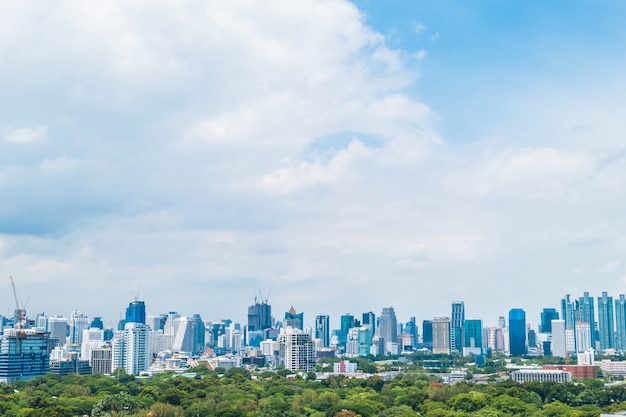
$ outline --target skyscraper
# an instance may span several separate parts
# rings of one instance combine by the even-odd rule
[[[561,300],[562,318],[564,320],[566,329],[573,329],[576,321],[575,312],[577,309],[576,303],[570,299],[570,294],[566,294],[565,298]]]
[[[369,325],[372,327],[371,328],[373,334],[376,330],[376,318],[374,313],[372,312],[362,313],[362,324],[365,325]]]
[[[461,351],[463,346],[463,327],[465,319],[464,302],[460,301],[452,302],[451,327],[451,335],[450,346],[452,351]]]
[[[320,339],[323,347],[328,347],[330,344],[330,324],[328,315],[317,315],[315,322],[315,338]]]
[[[257,299],[255,299],[255,304],[248,307],[248,331],[261,331],[272,327],[271,306],[265,301],[259,303]]]
[[[616,334],[616,350],[620,352],[626,351],[626,297],[624,294],[620,294],[618,299],[615,304],[615,312]]]
[[[591,345],[595,347],[595,342],[597,341],[596,332],[595,310],[593,297],[589,296],[589,292],[584,292],[583,297],[579,297],[578,314],[577,322],[585,322],[589,323],[589,337],[591,341]]]
[[[478,319],[468,319],[464,321],[464,327],[463,331],[464,339],[463,348],[483,348],[482,336],[483,332],[482,324],[482,320]]]
[[[602,292],[602,296],[597,298],[598,304],[598,327],[599,333],[600,349],[603,350],[615,348],[614,339],[614,320],[613,297],[608,296],[607,292]]]
[[[435,317],[432,321],[432,354],[451,354],[450,343],[450,336],[451,330],[449,317]]]
[[[525,311],[522,309],[517,308],[509,310],[509,348],[511,356],[520,356],[526,354],[526,328]]]
[[[70,315],[69,330],[69,336],[68,343],[71,344],[81,345],[82,341],[83,330],[88,329],[89,327],[89,321],[87,316],[81,313],[77,309]]]
[[[149,347],[150,349],[150,327],[144,324],[131,322],[125,324],[124,331],[117,331],[112,343],[113,356],[112,361],[114,370],[118,368],[123,368],[127,374],[137,375],[142,371],[147,370],[150,364]]]
[[[422,327],[422,342],[424,346],[425,347],[429,349],[433,349],[433,324],[431,320],[423,320]]]
[[[291,306],[290,310],[285,313],[284,323],[284,327],[291,327],[303,330],[303,313],[297,313],[293,306]]]
[[[315,368],[315,347],[314,343],[310,338],[308,334],[297,328],[291,327],[287,327],[282,329],[278,340],[284,344],[285,348],[285,368],[294,372],[299,371],[313,371]]]
[[[556,309],[552,308],[544,308],[541,314],[541,326],[540,333],[552,333],[552,328],[551,324],[552,320],[559,320],[559,315]]]
[[[395,313],[393,307],[387,307],[383,309],[380,318],[380,322],[379,331],[380,337],[384,339],[385,346],[388,346],[389,343],[397,343],[397,321]]]
[[[126,310],[125,317],[125,323],[138,323],[145,324],[146,320],[145,303],[135,298],[134,302],[129,303],[129,305]]]
[[[25,381],[33,378],[37,376],[45,375],[49,370],[50,352],[49,337],[47,332],[36,329],[25,329],[21,330],[13,329],[5,329],[3,336],[0,339],[0,383],[12,384],[16,381],[21,380]]]
[[[552,331],[552,340],[551,347],[553,356],[565,358],[567,355],[566,337],[565,328],[565,321],[556,319],[552,321],[551,325]]]
[[[346,313],[340,317],[340,330],[339,341],[340,345],[345,345],[348,339],[348,334],[350,330],[355,326],[355,320],[353,315]]]

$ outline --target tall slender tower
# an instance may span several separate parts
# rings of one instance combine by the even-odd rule
[[[515,309],[511,309],[509,313],[509,348],[511,356],[520,356],[526,354],[526,327],[525,310],[517,308]]]
[[[451,325],[451,340],[450,342],[452,351],[461,351],[463,346],[463,331],[465,318],[464,301],[457,301],[452,303]]]
[[[614,321],[613,298],[608,296],[607,292],[603,292],[601,297],[597,297],[598,305],[598,324],[600,347],[601,350],[611,349],[615,347],[614,338]]]
[[[590,297],[588,292],[584,292],[583,297],[579,297],[579,301],[578,322],[585,322],[589,323],[589,339],[591,342],[591,346],[594,347],[597,339],[595,329],[595,314],[594,301],[593,297]]]
[[[329,315],[317,315],[315,322],[315,338],[322,340],[322,347],[328,347],[330,343],[330,330]]]
[[[379,331],[380,337],[384,339],[385,347],[389,346],[388,343],[397,343],[397,321],[395,313],[393,307],[387,307],[382,309],[382,313],[380,317],[380,322]],[[386,353],[390,351],[389,349],[385,349]]]
[[[626,297],[624,294],[620,294],[618,299],[615,304],[616,340],[616,350],[622,352],[626,351]]]
[[[125,323],[137,323],[146,324],[146,315],[145,304],[143,301],[139,301],[136,297],[135,300],[129,304],[126,310],[125,315]]]

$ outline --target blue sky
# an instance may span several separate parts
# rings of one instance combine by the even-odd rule
[[[378,312],[392,304],[401,320],[448,315],[451,301],[464,299],[468,315],[493,324],[512,307],[527,308],[529,324],[537,323],[541,307],[556,307],[564,293],[622,294],[626,279],[622,257],[625,249],[626,108],[624,3],[616,2],[315,1],[136,3],[116,2],[82,4],[70,0],[51,6],[32,1],[0,5],[0,257],[8,291],[0,292],[0,315],[14,308],[7,277],[12,274],[31,311],[69,315],[73,309],[114,322],[138,288],[150,314],[174,311],[215,321],[225,317],[243,321],[257,288],[269,293],[277,318],[293,304],[311,325],[316,314],[330,314],[334,326],[342,313]]]

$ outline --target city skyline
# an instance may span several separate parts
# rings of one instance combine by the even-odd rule
[[[69,1],[54,5],[28,0],[0,5],[0,92],[0,314],[7,315],[15,308],[7,277],[15,277],[18,294],[29,310],[69,316],[74,309],[115,323],[135,288],[151,314],[156,306],[211,318],[243,316],[256,287],[268,292],[277,318],[293,305],[311,327],[316,315],[329,314],[332,324],[347,311],[356,317],[391,305],[401,320],[449,316],[449,302],[463,299],[467,318],[481,318],[486,326],[520,306],[534,327],[543,308],[558,308],[563,294],[611,294],[614,303],[626,287],[625,239],[626,137],[626,85],[621,69],[626,67],[626,3],[606,2],[592,6],[582,1],[534,3],[364,1],[318,1],[130,3],[116,0],[98,5]]]

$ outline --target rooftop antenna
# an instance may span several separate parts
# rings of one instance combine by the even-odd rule
[[[132,287],[129,284],[129,288],[134,297],[134,300],[137,301],[139,300],[139,296],[141,288],[141,286],[140,284],[137,291],[134,291]]]

